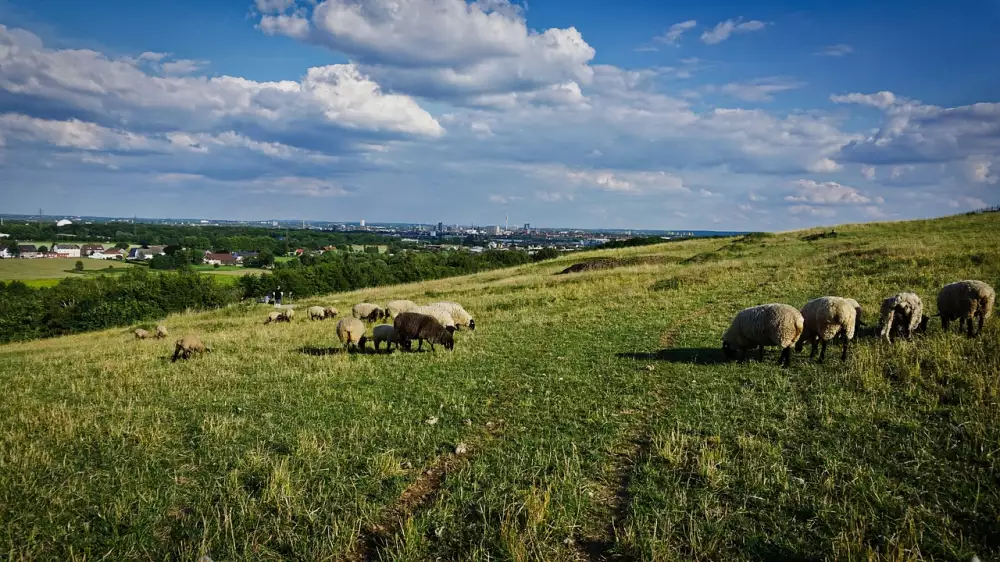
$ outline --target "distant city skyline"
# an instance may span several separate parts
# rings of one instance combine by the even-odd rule
[[[494,225],[532,223],[595,229],[787,230],[817,225],[934,217],[1000,204],[1000,73],[988,71],[1000,60],[1000,7],[996,3],[816,2],[738,3],[671,2],[396,0],[213,0],[182,2],[0,0],[0,194],[5,212],[33,213],[37,208],[91,215],[201,215],[245,219],[409,222],[423,220]]]

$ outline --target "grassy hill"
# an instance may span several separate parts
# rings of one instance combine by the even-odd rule
[[[946,282],[974,277],[1000,287],[1000,215],[990,214],[926,221],[837,227],[836,236],[802,240],[820,230],[741,239],[699,240],[565,257],[551,262],[457,278],[336,295],[297,303],[335,305],[345,314],[359,300],[458,300],[476,317],[476,332],[459,331],[454,353],[340,354],[331,320],[264,326],[267,306],[250,305],[167,318],[172,334],[199,334],[215,353],[171,364],[172,341],[133,341],[127,329],[0,346],[0,549],[11,559],[194,559],[205,552],[214,559],[445,560],[919,560],[994,559],[1000,552],[1000,320],[993,317],[978,340],[942,333],[938,322],[919,340],[889,345],[861,337],[845,364],[832,352],[823,366],[796,354],[789,369],[778,368],[774,349],[759,363],[723,363],[719,338],[735,312],[747,306],[778,301],[800,306],[813,297],[834,293],[859,299],[872,325],[881,299],[902,289],[916,291],[933,314],[935,292]],[[564,275],[554,274],[582,259],[615,258],[614,267]]]

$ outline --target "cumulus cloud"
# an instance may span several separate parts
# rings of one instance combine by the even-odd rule
[[[766,77],[744,82],[737,82],[725,84],[720,88],[723,93],[747,101],[761,102],[773,100],[773,94],[800,88],[806,83],[783,77]]]
[[[763,30],[767,24],[758,20],[743,21],[743,17],[736,19],[729,19],[719,23],[711,30],[704,32],[701,36],[701,40],[707,44],[712,45],[720,43],[728,39],[734,34]]]
[[[788,210],[792,215],[800,215],[804,214],[815,217],[822,217],[827,218],[836,216],[836,211],[830,208],[818,207],[807,205],[795,205],[789,207]]]
[[[980,155],[968,157],[965,162],[965,170],[968,180],[977,184],[997,184],[1000,179],[1000,169],[994,169],[995,161],[986,156]]]
[[[828,173],[840,170],[843,167],[835,161],[829,158],[821,158],[807,167],[808,171],[816,173]]]
[[[843,57],[854,52],[853,47],[847,44],[836,44],[825,47],[814,54],[821,56]]]
[[[862,165],[861,168],[861,174],[865,179],[870,180],[874,180],[876,177],[876,167],[872,166]]]
[[[182,75],[191,74],[200,70],[208,64],[208,61],[198,60],[180,59],[180,60],[164,62],[161,66],[163,72],[170,75]]]
[[[801,179],[793,182],[795,193],[784,198],[786,202],[805,203],[816,205],[862,205],[871,203],[872,199],[852,187],[842,185],[836,182],[818,182],[806,179]]]
[[[656,41],[667,44],[675,45],[686,31],[694,28],[697,24],[697,20],[689,20],[672,25],[664,34],[656,37]]]
[[[521,7],[504,0],[468,3],[464,0],[322,0],[313,8],[307,2],[296,6],[293,12],[261,15],[259,26],[264,33],[285,35],[328,47],[349,56],[367,73],[394,90],[430,98],[454,99],[469,96],[533,91],[568,83],[588,83],[593,73],[588,65],[596,53],[575,28],[553,28],[538,32],[528,29]]]
[[[841,95],[831,95],[830,98],[834,103],[846,103],[864,105],[874,107],[881,109],[886,109],[905,100],[898,98],[893,92],[887,91],[881,91],[876,93],[870,94],[852,93]]]
[[[58,147],[94,151],[105,150],[126,151],[148,149],[153,146],[153,142],[147,137],[120,130],[112,129],[74,119],[60,121],[41,119],[19,114],[7,113],[0,115],[0,133],[5,138],[18,138],[25,141],[49,144]]]

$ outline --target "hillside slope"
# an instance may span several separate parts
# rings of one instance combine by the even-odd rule
[[[799,307],[811,298],[832,293],[857,298],[874,325],[880,300],[903,289],[918,292],[932,314],[936,292],[945,282],[975,277],[1000,288],[1000,215],[990,214],[927,221],[837,227],[837,236],[804,241],[805,232],[746,239],[700,240],[580,255],[509,270],[312,299],[296,305],[334,305],[349,316],[351,303],[401,298],[461,301],[476,318],[476,332],[459,331],[455,352],[348,355],[338,352],[333,320],[263,326],[268,307],[253,305],[167,318],[172,335],[199,334],[216,352],[171,364],[172,340],[135,342],[124,329],[0,347],[0,548],[13,559],[189,559],[208,553],[213,559],[592,560],[960,559],[1000,557],[1000,319],[991,319],[979,340],[943,333],[935,320],[925,338],[889,346],[861,337],[845,364],[833,352],[823,366],[795,354],[790,369],[780,369],[773,349],[762,363],[725,363],[719,355],[720,337],[736,310],[776,300]],[[618,267],[554,276],[579,260],[618,257]]]

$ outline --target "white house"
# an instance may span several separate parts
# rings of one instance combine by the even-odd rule
[[[56,253],[59,257],[68,258],[77,258],[81,257],[81,250],[79,246],[74,244],[57,244],[52,247],[52,252]]]
[[[0,246],[0,259],[5,259],[14,257],[14,255],[10,252],[6,246]]]

